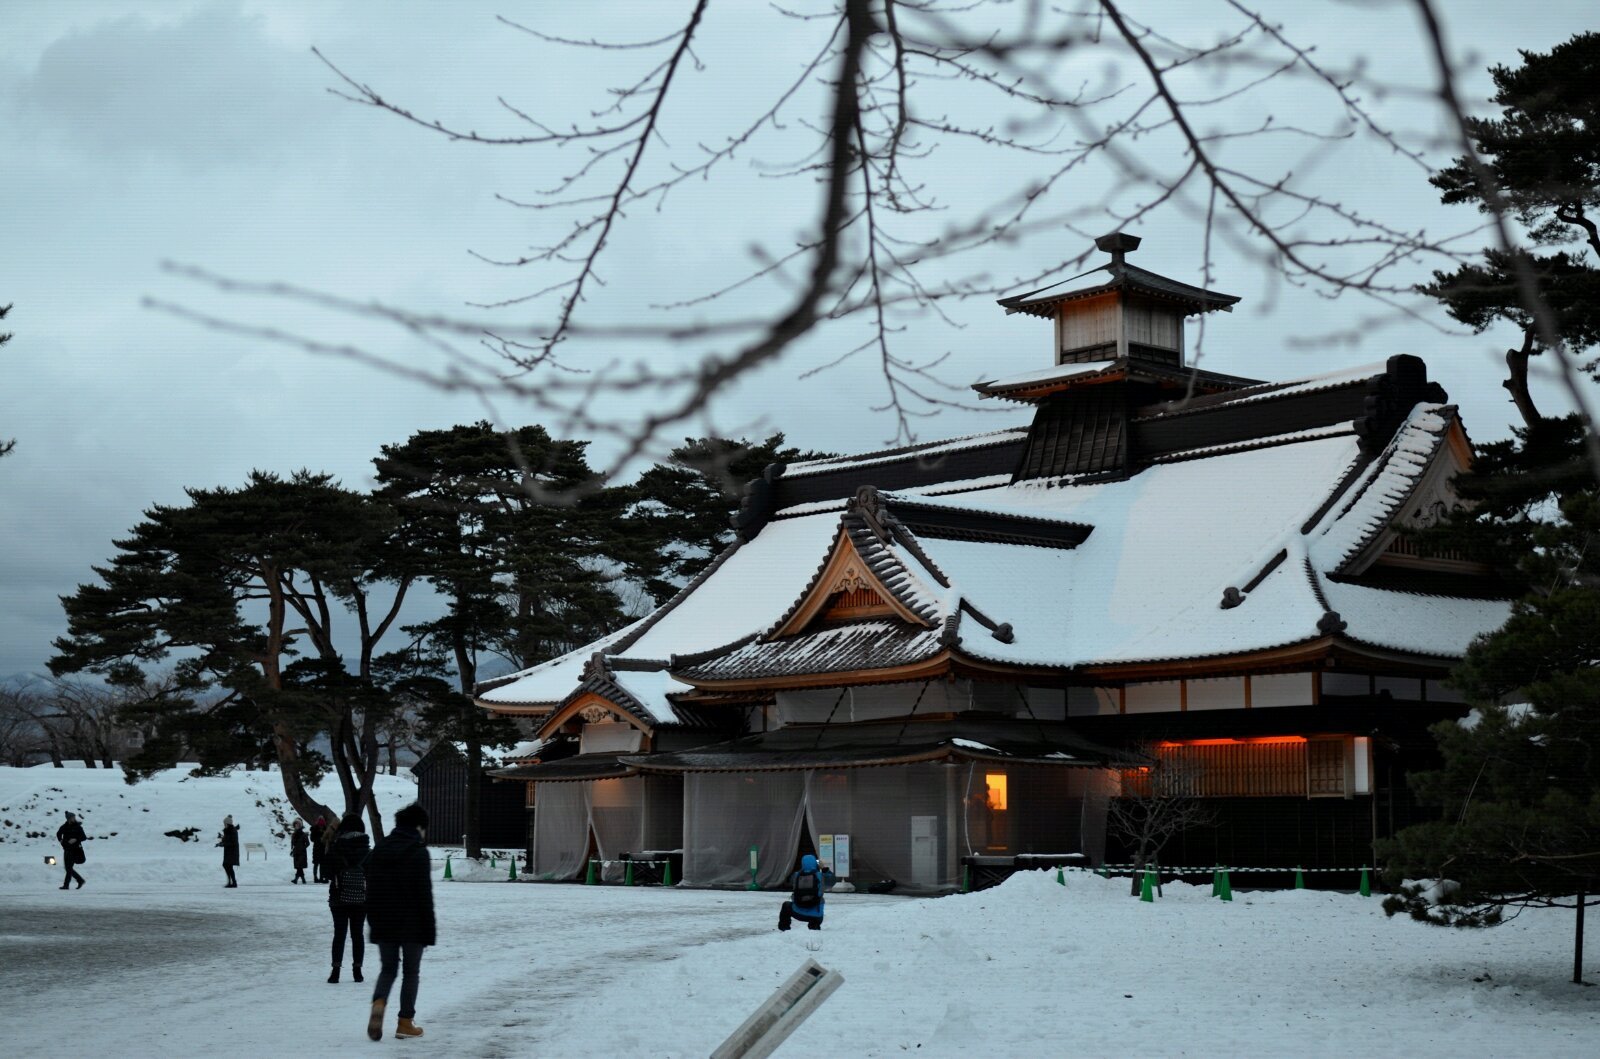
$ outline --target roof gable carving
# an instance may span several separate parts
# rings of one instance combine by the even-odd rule
[[[934,627],[937,617],[926,604],[920,605],[904,591],[909,572],[884,549],[872,549],[867,541],[858,543],[846,518],[842,523],[831,550],[804,593],[764,639],[773,640],[801,633],[843,602],[848,606],[849,597],[854,596],[858,602],[852,617],[894,617],[905,623],[926,628]],[[885,583],[886,579],[900,588],[898,593]],[[870,558],[861,552],[864,546],[872,553]]]

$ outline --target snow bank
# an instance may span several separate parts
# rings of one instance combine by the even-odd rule
[[[32,884],[45,877],[59,883],[61,868],[44,864],[44,857],[60,855],[55,833],[69,810],[77,814],[85,829],[87,862],[81,870],[91,885],[107,881],[161,881],[196,872],[220,874],[221,853],[215,846],[224,815],[232,815],[240,831],[240,844],[259,843],[265,848],[241,864],[241,880],[253,873],[290,871],[287,832],[294,816],[287,803],[278,771],[237,770],[226,776],[192,777],[184,767],[167,770],[130,787],[119,770],[37,768],[0,767],[0,888]],[[408,775],[379,777],[375,783],[379,806],[386,817],[415,798],[415,781]],[[343,797],[335,777],[312,791],[321,801],[342,806]],[[166,834],[193,832],[188,840]]]

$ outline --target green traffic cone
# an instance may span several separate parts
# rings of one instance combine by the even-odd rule
[[[1153,888],[1154,890],[1154,874],[1151,870],[1146,870],[1142,882],[1140,898],[1141,902],[1153,903],[1154,899]]]
[[[1302,868],[1297,866],[1295,873],[1295,889],[1304,889],[1305,885]]]
[[[1220,899],[1226,902],[1232,902],[1231,883],[1229,872],[1225,869],[1219,869],[1220,882],[1218,895]]]
[[[662,886],[671,887],[674,885],[672,875],[672,865],[670,859],[665,862],[662,879]]]
[[[492,869],[497,867],[496,861],[495,857],[491,856],[490,861],[490,865]]]
[[[509,881],[515,881],[517,877],[516,864],[516,858],[514,856],[509,859],[508,866],[509,867],[508,876]]]
[[[451,880],[453,877],[451,867],[450,855],[447,854],[443,877],[444,880]]]
[[[1220,867],[1213,870],[1212,892],[1211,897],[1220,897]]]
[[[1369,876],[1369,870],[1367,866],[1363,866],[1361,870],[1359,893],[1361,897],[1371,897],[1371,890]]]
[[[586,885],[597,885],[595,863],[594,859],[589,859],[588,864],[585,882]]]
[[[1057,883],[1063,886],[1067,885],[1064,876],[1064,868],[1058,866]]]

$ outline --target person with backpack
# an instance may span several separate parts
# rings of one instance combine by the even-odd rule
[[[307,852],[309,845],[309,839],[305,830],[303,821],[297,818],[294,822],[290,836],[292,863],[295,870],[295,876],[291,879],[292,884],[306,883],[305,870],[307,863]]]
[[[60,889],[67,890],[75,878],[78,888],[83,887],[85,879],[76,871],[76,865],[84,863],[86,857],[83,844],[86,840],[86,834],[73,812],[67,811],[65,821],[58,829],[56,837],[62,848],[62,862],[65,868],[65,877]]]
[[[821,930],[825,912],[824,894],[837,880],[829,867],[819,865],[816,857],[808,853],[801,858],[800,869],[791,876],[791,899],[784,902],[780,910],[778,929],[783,932],[790,929],[792,919],[801,919],[812,930]]]
[[[230,814],[224,817],[223,827],[216,845],[223,849],[223,867],[228,880],[224,888],[237,888],[237,882],[234,869],[240,862],[239,829],[234,823]]]
[[[367,912],[367,889],[364,862],[370,852],[370,843],[359,814],[349,814],[340,821],[334,841],[323,858],[323,870],[328,879],[328,902],[333,921],[332,970],[327,982],[338,984],[343,960],[346,932],[350,936],[352,955],[352,979],[357,982],[363,982],[362,967],[364,952],[363,927]]]
[[[423,948],[435,944],[436,932],[431,887],[431,859],[424,841],[429,817],[423,807],[412,803],[395,814],[395,827],[377,843],[366,861],[367,908],[371,941],[378,945],[382,964],[375,986],[367,1030],[370,1040],[381,1040],[386,1003],[397,974],[403,969],[397,1039],[420,1037],[424,1031],[413,1022]]]

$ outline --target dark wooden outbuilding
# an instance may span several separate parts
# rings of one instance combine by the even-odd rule
[[[463,844],[466,827],[467,763],[463,752],[452,742],[439,742],[411,768],[418,781],[418,803],[429,815],[428,843],[437,846],[457,846]],[[528,818],[525,808],[525,785],[520,783],[498,782],[485,775],[480,798],[481,843],[485,848],[522,850],[527,846]],[[492,767],[497,762],[486,760],[485,767]]]

